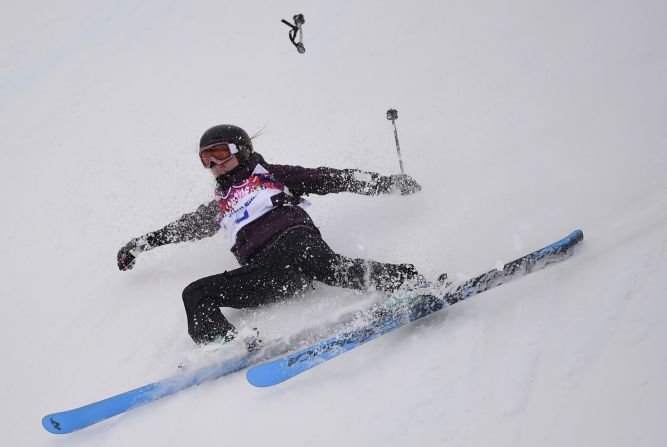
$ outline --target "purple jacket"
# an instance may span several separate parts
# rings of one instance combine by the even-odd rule
[[[314,232],[319,232],[309,215],[299,204],[302,197],[309,194],[321,195],[346,191],[366,195],[374,195],[393,192],[397,190],[392,177],[351,169],[342,170],[324,167],[312,168],[267,163],[259,153],[253,153],[245,164],[224,175],[217,178],[217,194],[224,196],[233,188],[239,188],[251,178],[256,167],[260,165],[268,172],[262,180],[286,186],[283,193],[271,197],[272,203],[269,211],[239,229],[233,242],[232,251],[241,265],[247,264],[271,249],[277,239],[291,229],[299,227],[309,228]],[[223,217],[224,204],[217,199],[201,206],[193,212],[186,214],[159,230],[147,234],[142,237],[146,243],[145,250],[166,244],[200,239],[214,235],[220,230]]]

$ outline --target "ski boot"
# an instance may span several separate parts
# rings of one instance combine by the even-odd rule
[[[434,283],[428,280],[422,275],[418,275],[406,282],[398,289],[390,295],[383,305],[384,308],[389,310],[401,307],[406,307],[416,300],[428,295],[432,295],[438,297],[443,295],[452,283],[447,280],[447,273],[441,273],[438,277]]]

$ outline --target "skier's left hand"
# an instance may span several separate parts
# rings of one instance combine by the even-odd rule
[[[133,268],[136,262],[136,256],[138,253],[136,243],[134,239],[127,244],[118,251],[117,258],[118,266],[121,271],[125,271],[129,270]]]
[[[407,195],[415,193],[421,191],[421,185],[415,180],[407,174],[394,174],[388,177],[388,181],[390,192],[399,192],[403,195]]]

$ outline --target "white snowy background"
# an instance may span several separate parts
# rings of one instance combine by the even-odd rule
[[[667,397],[667,303],[664,290],[667,261],[667,5],[664,0],[361,1],[85,1],[3,0],[0,13],[0,171],[2,274],[0,406],[4,445],[55,446],[237,445],[398,446],[666,446],[664,419]],[[116,268],[116,251],[133,237],[158,228],[212,198],[213,181],[195,155],[199,137],[206,127],[233,122],[253,133],[266,127],[254,146],[270,162],[308,166],[354,167],[388,174],[398,171],[392,128],[384,113],[392,106],[399,110],[398,128],[406,170],[423,184],[422,193],[409,197],[313,196],[311,214],[332,247],[342,254],[391,262],[412,262],[431,278],[444,270],[456,279],[471,276],[545,245],[580,227],[586,236],[582,249],[571,260],[487,293],[393,333],[270,390],[251,387],[241,373],[188,390],[74,434],[58,437],[41,429],[42,415],[75,407],[169,376],[194,347],[188,336],[180,292],[190,281],[237,266],[222,233],[208,240],[160,248],[142,255],[131,273]],[[258,326],[267,339],[317,324],[378,299],[377,295],[320,287],[306,297],[255,312],[229,311],[229,318],[240,326]],[[305,54],[297,54],[280,19],[303,13]]]

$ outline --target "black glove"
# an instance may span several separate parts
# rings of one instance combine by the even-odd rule
[[[373,263],[371,266],[371,279],[379,290],[392,292],[407,284],[406,282],[411,281],[415,287],[419,285],[423,281],[423,277],[419,273],[413,264],[391,264]]]
[[[386,179],[387,191],[389,193],[400,192],[401,195],[407,195],[415,193],[421,190],[421,185],[415,180],[407,174],[394,174],[383,179]]]
[[[117,255],[117,260],[119,269],[123,271],[127,270],[132,269],[136,261],[136,256],[138,255],[139,251],[137,247],[136,239],[134,239],[122,247],[119,251]]]

